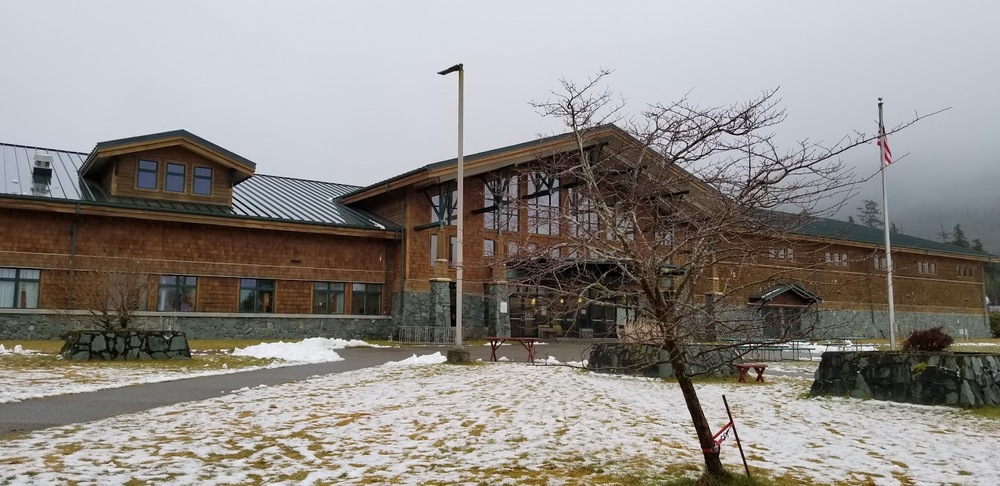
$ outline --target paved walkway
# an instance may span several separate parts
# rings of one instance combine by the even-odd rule
[[[175,380],[166,382],[143,384],[84,393],[61,395],[0,404],[0,439],[7,436],[52,427],[92,421],[178,403],[214,398],[236,390],[264,385],[275,385],[308,379],[313,376],[350,371],[381,365],[387,362],[403,360],[413,355],[426,355],[438,352],[444,353],[450,347],[438,346],[408,346],[395,348],[349,348],[336,351],[345,361],[282,367]],[[589,355],[589,342],[563,342],[536,346],[536,359],[544,359],[551,355],[562,361],[580,361]],[[503,345],[498,351],[498,356],[505,356],[513,362],[526,363],[526,352],[520,344]],[[472,359],[488,360],[490,352],[490,346],[468,346]]]

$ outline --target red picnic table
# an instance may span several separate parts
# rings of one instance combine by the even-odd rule
[[[539,338],[527,337],[486,337],[491,347],[491,352],[490,361],[497,362],[496,351],[505,341],[515,341],[520,343],[526,350],[528,355],[527,359],[529,363],[534,363],[534,344],[540,340]]]
[[[765,382],[763,375],[767,365],[763,363],[740,363],[732,365],[737,369],[739,374],[738,378],[738,382],[746,382],[746,377],[750,369],[753,369],[756,373],[756,382]]]

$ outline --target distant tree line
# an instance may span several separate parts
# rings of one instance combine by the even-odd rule
[[[882,219],[881,210],[878,203],[872,200],[864,200],[861,206],[857,208],[858,213],[857,220],[852,216],[848,215],[847,222],[880,229],[884,228],[884,223]],[[945,226],[941,224],[941,230],[937,235],[942,242],[964,248],[968,248],[979,251],[985,251],[982,243],[979,238],[969,240],[960,225],[956,223],[953,227],[951,232],[946,231]],[[985,291],[992,305],[1000,305],[1000,263],[989,263],[984,266]],[[894,223],[890,223],[890,232],[899,233],[903,230]]]

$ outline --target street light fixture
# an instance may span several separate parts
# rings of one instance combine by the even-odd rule
[[[458,72],[458,135],[457,158],[457,235],[456,242],[457,248],[456,263],[456,306],[455,329],[455,343],[458,347],[463,345],[462,335],[463,299],[463,227],[464,171],[463,146],[463,129],[464,79],[464,64],[460,63],[438,72],[439,75],[447,75],[453,72]]]

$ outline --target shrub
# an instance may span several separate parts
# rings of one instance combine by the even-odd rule
[[[937,352],[942,351],[953,343],[953,338],[942,330],[942,327],[938,326],[930,329],[913,331],[906,339],[903,343],[903,350],[910,351],[920,351]]]
[[[1000,338],[1000,312],[996,312],[994,313],[990,313],[989,316],[990,329],[994,338]]]

